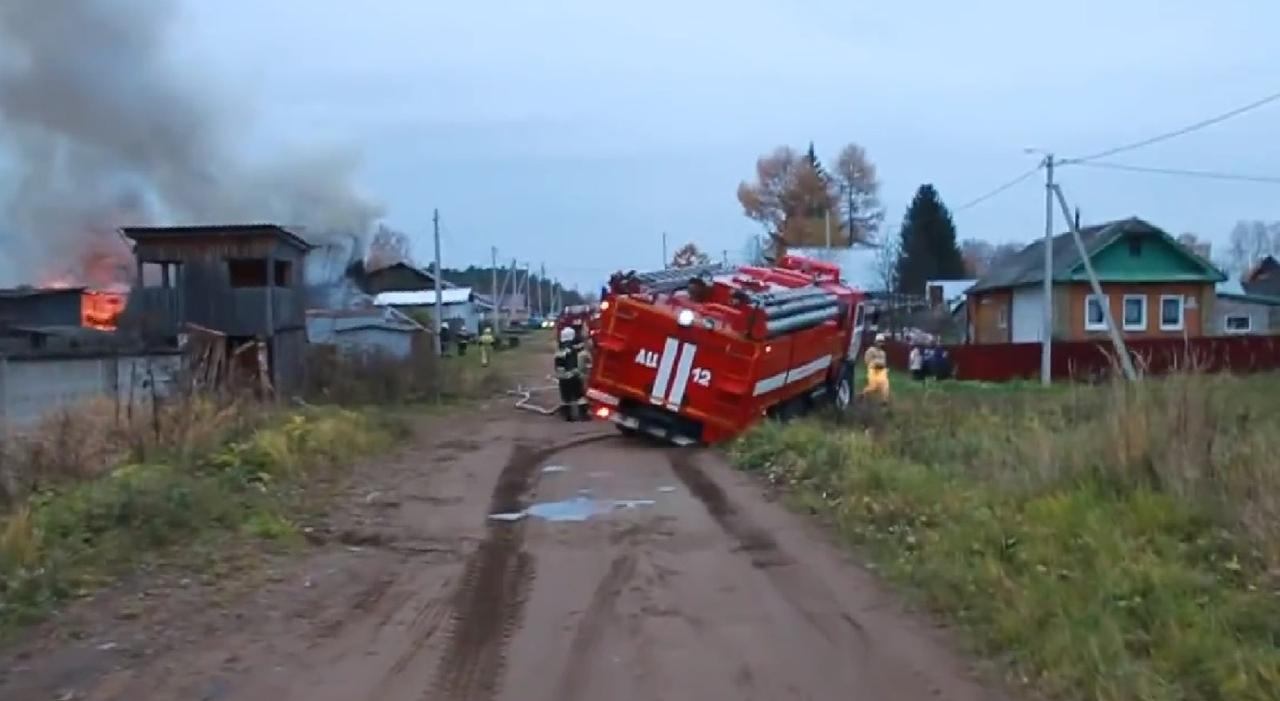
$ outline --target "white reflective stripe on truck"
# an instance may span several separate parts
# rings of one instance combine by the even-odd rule
[[[650,399],[652,403],[661,405],[667,392],[671,377],[673,367],[679,346],[679,342],[674,337],[667,337],[654,383],[651,390]]]
[[[754,396],[770,393],[788,384],[805,379],[830,367],[832,355],[826,355],[807,363],[763,379],[757,382],[754,389]]]
[[[685,342],[682,347],[674,381],[667,399],[667,408],[674,411],[678,409],[683,399],[697,351],[697,346],[691,343]]]

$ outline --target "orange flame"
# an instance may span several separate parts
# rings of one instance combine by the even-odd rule
[[[127,295],[115,292],[93,291],[87,291],[82,294],[81,301],[81,326],[106,331],[115,331],[119,317],[125,307]]]

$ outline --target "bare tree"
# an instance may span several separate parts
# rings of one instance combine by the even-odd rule
[[[844,148],[837,157],[835,175],[841,198],[842,224],[846,232],[851,232],[850,242],[870,243],[875,241],[884,217],[884,210],[878,197],[879,185],[875,166],[869,159],[864,148],[852,142]]]
[[[370,242],[366,258],[366,268],[373,270],[400,262],[408,262],[411,258],[412,243],[408,235],[403,232],[392,229],[383,225],[379,225]]]
[[[980,277],[985,274],[989,267],[989,263],[994,253],[994,246],[989,242],[979,239],[965,239],[959,245],[966,269],[969,275]]]
[[[745,243],[742,250],[743,256],[743,260],[749,265],[765,265],[767,262],[766,258],[767,248],[766,236],[758,235],[751,235]]]
[[[978,239],[966,239],[960,243],[960,248],[968,274],[974,277],[983,277],[989,272],[1006,264],[1021,251],[1024,246],[1018,243],[1007,243],[993,244],[987,241]]]
[[[676,268],[686,268],[710,264],[710,257],[697,248],[695,244],[691,243],[687,243],[675,251],[671,263],[671,267]]]
[[[1244,275],[1269,255],[1275,256],[1280,255],[1280,222],[1255,221],[1239,221],[1230,233],[1226,260],[1226,266],[1234,275]]]
[[[874,265],[877,277],[885,292],[893,292],[897,290],[899,281],[898,276],[899,260],[901,253],[897,237],[885,236],[885,241],[878,246]]]

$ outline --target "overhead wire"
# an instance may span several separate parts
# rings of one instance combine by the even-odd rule
[[[1044,164],[1040,164],[1028,171],[982,195],[961,205],[954,210],[957,213],[973,207],[992,198],[1017,185],[1031,177],[1041,170]]]
[[[1181,136],[1210,126],[1261,107],[1280,99],[1280,91],[1242,106],[1178,129],[1134,142],[1111,148],[1086,156],[1059,161],[1060,165],[1079,164],[1147,146]]]
[[[1141,173],[1146,173],[1220,180],[1249,182],[1269,184],[1280,184],[1280,177],[1237,174],[1211,171],[1171,168],[1150,167],[1106,162],[1089,161],[1091,162],[1077,162],[1070,164],[1087,167]]]

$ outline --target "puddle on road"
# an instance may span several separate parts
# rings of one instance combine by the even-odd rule
[[[528,516],[554,522],[583,522],[594,516],[606,514],[618,509],[629,509],[655,505],[656,501],[647,499],[621,500],[600,500],[581,495],[567,500],[537,503],[520,512],[493,514],[488,517],[493,520],[515,521]]]

